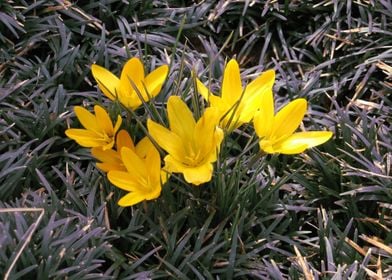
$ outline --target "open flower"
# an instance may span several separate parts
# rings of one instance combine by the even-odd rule
[[[322,144],[332,137],[332,132],[328,131],[313,131],[299,132],[295,133],[295,131],[299,126],[307,110],[307,100],[300,98],[294,100],[285,106],[275,115],[274,110],[274,101],[272,93],[267,93],[263,95],[263,103],[261,108],[254,117],[254,126],[256,133],[260,139],[259,144],[260,148],[267,153],[298,154],[309,148]]]
[[[109,172],[111,170],[119,170],[126,171],[126,168],[121,158],[121,148],[126,147],[136,151],[134,144],[132,139],[126,130],[121,130],[117,133],[116,140],[116,150],[112,149],[107,149],[105,150],[100,147],[95,147],[90,150],[92,154],[99,162],[95,165],[100,169],[105,172]]]
[[[118,99],[120,103],[126,107],[134,110],[142,104],[141,96],[145,102],[158,95],[167,76],[168,72],[168,65],[163,65],[159,67],[146,76],[145,77],[144,67],[141,61],[137,58],[132,58],[127,61],[122,70],[120,79],[103,67],[93,64],[91,68],[93,76],[102,92],[110,99],[113,100]]]
[[[122,161],[125,167],[125,170],[110,170],[107,175],[110,182],[119,188],[129,192],[118,201],[118,204],[123,207],[134,205],[144,200],[152,200],[160,196],[162,186],[168,178],[167,173],[161,170],[161,161],[159,153],[147,137],[144,137],[137,145],[135,149],[127,147],[122,147],[120,152]]]
[[[81,146],[90,148],[95,147],[100,147],[104,150],[111,149],[114,145],[114,141],[116,133],[120,127],[122,120],[120,115],[118,115],[116,123],[114,127],[110,118],[108,114],[105,109],[98,105],[94,106],[95,115],[94,115],[84,108],[80,106],[76,106],[74,109],[76,115],[82,125],[86,129],[68,129],[64,132],[68,137],[76,141]]]
[[[272,92],[272,88],[275,80],[275,74],[274,70],[269,70],[263,73],[244,88],[242,86],[239,67],[235,59],[231,59],[225,67],[220,97],[212,94],[204,84],[198,79],[196,79],[197,87],[198,92],[202,95],[204,99],[210,103],[210,106],[218,109],[221,119],[220,126],[231,131],[245,123],[250,122],[261,105],[261,101],[263,93],[268,92]]]
[[[219,119],[218,111],[214,108],[207,108],[202,117],[196,122],[191,112],[184,102],[177,96],[171,96],[168,101],[167,107],[170,126],[170,130],[158,124],[151,120],[147,121],[148,130],[150,134],[160,147],[169,153],[164,159],[165,163],[165,170],[172,173],[182,173],[187,182],[197,185],[210,181],[212,176],[213,168],[213,164],[217,159],[217,154],[221,143],[223,139],[223,131],[217,127]]]

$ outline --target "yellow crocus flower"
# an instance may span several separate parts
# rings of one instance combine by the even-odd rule
[[[95,115],[91,113],[83,107],[79,106],[74,106],[74,111],[77,117],[82,125],[85,129],[75,129],[73,128],[65,130],[65,134],[70,138],[76,141],[81,146],[90,148],[95,147],[100,147],[104,150],[111,149],[114,145],[114,141],[116,133],[120,127],[122,120],[120,115],[118,115],[116,123],[114,127],[110,118],[108,114],[105,109],[98,105],[94,106]]]
[[[231,131],[245,123],[249,123],[258,109],[260,108],[262,96],[265,92],[272,92],[272,88],[275,80],[275,70],[269,70],[264,72],[244,88],[242,86],[240,72],[238,64],[235,59],[231,59],[227,64],[225,68],[224,73],[221,90],[221,97],[217,96],[210,92],[206,86],[198,79],[196,79],[197,90],[210,105],[212,107],[216,107],[219,111],[221,120],[220,125],[221,127]]]
[[[109,99],[113,100],[118,99],[121,104],[128,108],[134,110],[142,104],[142,101],[139,96],[140,95],[145,102],[158,95],[168,74],[168,65],[163,65],[159,67],[146,76],[145,77],[144,67],[141,61],[137,58],[132,58],[127,61],[122,70],[120,79],[105,68],[95,64],[93,64],[91,68],[94,79],[96,80],[100,89]]]
[[[123,207],[134,205],[145,200],[152,200],[160,196],[162,186],[168,179],[167,173],[161,170],[161,159],[159,153],[147,137],[144,137],[138,144],[135,150],[128,147],[121,147],[121,159],[125,167],[125,171],[117,170],[110,170],[107,175],[110,182],[119,188],[129,192],[118,201],[118,204]]]
[[[332,132],[328,131],[315,131],[295,132],[302,121],[307,110],[307,101],[302,98],[296,99],[285,106],[275,115],[274,110],[274,103],[273,94],[269,92],[263,95],[262,107],[256,114],[254,117],[254,126],[256,133],[260,139],[259,144],[260,148],[265,152],[270,154],[274,153],[289,154],[297,154],[302,152],[309,148],[322,144],[327,141],[332,137]]]
[[[96,159],[100,161],[95,165],[100,169],[105,172],[109,172],[111,170],[119,170],[126,171],[126,169],[121,158],[121,151],[122,147],[127,147],[135,151],[135,147],[132,139],[126,130],[121,130],[117,133],[116,140],[116,150],[112,149],[108,150],[104,150],[100,147],[95,147],[91,149],[91,153]]]
[[[164,158],[165,164],[165,170],[171,173],[182,173],[187,182],[197,185],[210,181],[212,177],[213,168],[213,164],[217,159],[217,155],[221,143],[223,139],[223,131],[217,127],[219,119],[218,111],[214,108],[207,108],[201,118],[196,122],[191,112],[185,103],[177,96],[171,96],[168,101],[167,106],[170,130],[151,120],[147,121],[148,130],[150,134],[160,147],[161,147],[169,154]]]

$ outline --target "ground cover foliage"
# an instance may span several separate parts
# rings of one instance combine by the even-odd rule
[[[392,276],[392,194],[391,165],[392,155],[391,130],[392,54],[391,1],[137,1],[14,1],[0,1],[0,274],[9,279],[145,279],[154,278],[196,279],[386,279]],[[256,139],[251,127],[225,141],[226,149],[217,164],[214,180],[200,187],[191,187],[178,178],[165,185],[162,196],[156,201],[124,209],[115,204],[123,193],[109,184],[92,162],[88,153],[63,135],[66,128],[78,125],[71,107],[82,104],[89,108],[98,103],[109,104],[97,89],[90,71],[91,63],[97,63],[118,74],[124,62],[133,55],[142,58],[152,70],[162,63],[170,64],[169,76],[154,106],[138,109],[138,118],[127,120],[134,126],[148,117],[152,109],[164,116],[163,103],[172,94],[180,95],[196,110],[203,103],[196,94],[190,74],[193,70],[217,92],[225,62],[235,56],[240,63],[244,79],[249,80],[262,71],[275,68],[277,75],[274,91],[279,107],[296,97],[304,97],[311,103],[305,127],[317,129],[327,128],[335,133],[333,139],[324,145],[296,156],[258,156]]]

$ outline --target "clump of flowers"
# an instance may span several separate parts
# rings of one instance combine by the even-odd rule
[[[302,98],[295,99],[281,109],[278,113],[274,114],[274,101],[272,92],[266,92],[263,96],[262,105],[254,117],[254,126],[256,134],[260,138],[259,145],[264,152],[271,154],[275,153],[288,154],[297,154],[302,152],[309,148],[322,144],[332,137],[332,132],[328,131],[316,131],[294,132],[297,130],[303,119],[307,109],[307,101]]]
[[[252,120],[255,114],[262,106],[263,95],[271,93],[275,78],[275,74],[274,70],[269,70],[263,73],[245,87],[242,86],[239,67],[238,63],[232,58],[227,64],[225,68],[221,89],[221,96],[217,96],[210,92],[207,87],[200,80],[196,78],[197,86],[197,90],[210,105],[212,107],[217,109],[219,113],[220,119],[219,125],[229,131],[231,131]]]
[[[275,114],[272,88],[275,80],[275,70],[265,71],[247,85],[243,87],[238,63],[232,58],[225,67],[220,96],[214,94],[195,76],[196,90],[203,97],[207,104],[198,119],[180,96],[169,96],[166,108],[169,127],[150,118],[144,123],[147,133],[135,146],[129,127],[122,127],[122,116],[117,114],[114,126],[107,111],[99,105],[94,105],[94,115],[83,107],[77,106],[73,109],[83,128],[68,128],[65,134],[83,147],[91,148],[91,154],[97,161],[96,166],[104,172],[113,185],[127,192],[118,202],[121,207],[131,206],[146,200],[153,200],[160,196],[163,185],[170,180],[170,174],[181,174],[187,183],[198,186],[213,180],[214,170],[225,136],[247,123],[253,125],[255,133],[258,137],[260,150],[269,154],[298,154],[309,148],[323,144],[333,136],[331,131],[308,131],[296,132],[306,114],[307,106],[306,100],[301,98],[293,100]],[[169,71],[168,65],[161,65],[146,76],[142,62],[137,58],[132,58],[125,63],[119,78],[106,69],[95,64],[92,67],[92,74],[104,95],[113,101],[118,101],[123,107],[125,112],[132,110],[137,113],[136,109],[160,93]],[[165,154],[162,160],[160,152]]]
[[[187,182],[197,185],[210,181],[212,176],[213,168],[213,163],[217,160],[217,156],[223,137],[223,131],[218,127],[219,119],[218,111],[214,108],[207,108],[200,119],[196,122],[191,112],[185,103],[177,96],[170,96],[167,105],[168,116],[170,125],[170,130],[155,122],[149,119],[147,123],[148,130],[150,134],[154,139],[168,154],[164,159],[165,163],[165,170],[171,173],[182,173]]]
[[[93,76],[97,82],[100,89],[110,100],[117,100],[126,107],[134,110],[140,106],[143,102],[147,102],[152,98],[158,95],[167,76],[168,72],[168,65],[163,65],[159,67],[146,76],[145,77],[144,67],[141,61],[137,58],[132,58],[126,62],[122,70],[120,78],[117,77],[105,68],[95,64],[92,65],[92,72]]]
[[[68,129],[64,132],[68,137],[76,141],[80,145],[84,147],[98,147],[104,150],[110,149],[114,146],[115,140],[115,135],[121,125],[122,121],[120,114],[119,116],[118,114],[116,123],[114,127],[110,118],[108,114],[104,108],[98,105],[94,106],[95,115],[91,114],[89,111],[82,107],[78,106],[74,107],[74,111],[84,129]]]

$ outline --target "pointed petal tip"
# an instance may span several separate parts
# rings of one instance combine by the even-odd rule
[[[171,95],[168,99],[167,103],[170,104],[168,103],[178,102],[182,102],[181,98],[179,96]]]
[[[104,107],[101,106],[97,104],[95,105],[94,106],[94,110],[95,112],[98,111],[102,112],[104,114],[108,115],[108,114]]]
[[[164,64],[160,66],[156,69],[163,69],[161,71],[165,73],[167,73],[169,70],[169,66],[166,64]]]
[[[145,197],[139,193],[131,192],[124,196],[118,201],[118,205],[121,207],[128,207],[133,206],[145,200]]]
[[[143,64],[141,60],[139,59],[141,58],[135,57],[131,57],[131,58],[127,60],[125,64]]]
[[[270,70],[266,70],[265,73],[264,71],[262,75],[265,75],[268,81],[273,85],[274,81],[275,83],[276,73],[274,69],[268,69]]]
[[[236,59],[232,58],[226,65],[225,70],[234,71],[235,74],[237,74],[237,71],[239,76],[240,72],[238,61],[237,63]]]
[[[89,110],[86,109],[82,106],[74,106],[73,109],[76,114],[78,114],[78,112],[84,112]]]
[[[305,105],[306,106],[307,104],[307,100],[304,98],[297,98],[291,101],[286,105],[285,106],[285,107],[289,105],[290,103],[292,107],[293,106],[295,105],[298,106],[303,106]]]
[[[93,74],[93,77],[96,73],[96,72],[103,68],[103,69],[107,70],[105,68],[97,64],[92,64],[91,66],[91,70]]]
[[[315,147],[323,144],[329,140],[332,137],[333,133],[329,131],[305,131],[301,132],[295,133],[280,143],[274,145],[274,149],[283,154],[296,154],[304,152],[307,149]]]
[[[235,58],[231,58],[227,64],[227,65],[238,66],[238,63],[236,59]]]

